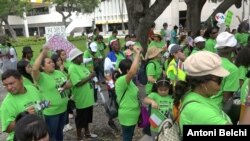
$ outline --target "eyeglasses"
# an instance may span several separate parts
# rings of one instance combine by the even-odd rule
[[[222,77],[218,77],[216,78],[212,78],[211,81],[213,81],[217,83],[219,85],[220,85],[223,79]]]

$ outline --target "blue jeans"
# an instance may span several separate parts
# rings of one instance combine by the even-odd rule
[[[45,118],[46,123],[48,127],[49,133],[50,141],[63,141],[63,130],[66,120],[67,112],[63,112],[63,113],[55,115],[51,115],[51,116],[46,115],[44,116]]]
[[[135,125],[130,126],[126,126],[122,125],[121,124],[122,130],[123,141],[132,141],[134,133]]]

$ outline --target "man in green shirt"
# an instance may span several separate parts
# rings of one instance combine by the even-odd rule
[[[208,30],[207,32],[209,32],[209,37],[210,35],[209,39],[206,40],[208,41],[206,41],[204,50],[209,51],[215,53],[216,53],[216,51],[215,47],[216,41],[215,40],[218,35],[218,28],[216,27],[213,28]]]
[[[205,47],[205,42],[206,40],[201,36],[199,36],[194,39],[195,46],[191,53],[192,54],[193,54],[204,49]]]
[[[112,33],[112,35],[108,38],[108,42],[110,50],[111,52],[112,48],[111,45],[111,41],[117,39],[118,31],[117,30],[113,30]]]
[[[13,141],[14,136],[14,132],[13,132],[16,122],[15,124],[15,119],[18,114],[25,111],[29,112],[31,114],[39,113],[42,114],[42,113],[41,109],[38,109],[38,103],[40,103],[42,99],[40,94],[38,90],[33,86],[32,85],[26,86],[23,85],[23,80],[21,75],[18,71],[14,70],[8,70],[2,74],[2,79],[3,85],[6,89],[8,92],[2,103],[1,108],[1,117],[2,131],[7,133],[9,134],[7,140],[8,141]]]
[[[231,55],[235,50],[236,44],[237,46],[237,41],[233,35],[227,32],[221,32],[216,39],[217,43],[215,47],[217,48],[219,56],[220,56],[222,60],[222,67],[231,73],[227,76],[223,78],[221,85],[220,90],[217,94],[217,95],[211,97],[215,103],[216,104],[221,108],[223,108],[223,106],[233,95],[239,88],[239,78],[238,74],[239,72],[237,67],[232,63],[232,59]]]

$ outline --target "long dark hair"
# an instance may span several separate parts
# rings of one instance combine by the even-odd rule
[[[126,72],[131,68],[132,64],[132,61],[129,59],[126,59],[122,60],[119,64],[119,71],[114,71],[113,74],[113,79],[115,80],[119,78],[119,77],[124,75],[128,73]]]
[[[34,82],[32,77],[31,74],[27,73],[26,68],[26,66],[30,64],[29,62],[25,60],[22,60],[18,62],[17,65],[17,69],[21,75],[28,79],[29,80],[33,83]]]

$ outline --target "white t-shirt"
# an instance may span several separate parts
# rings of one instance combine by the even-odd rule
[[[12,47],[10,47],[9,52],[12,57],[10,59],[11,62],[17,62],[18,60],[16,52],[14,48]]]

